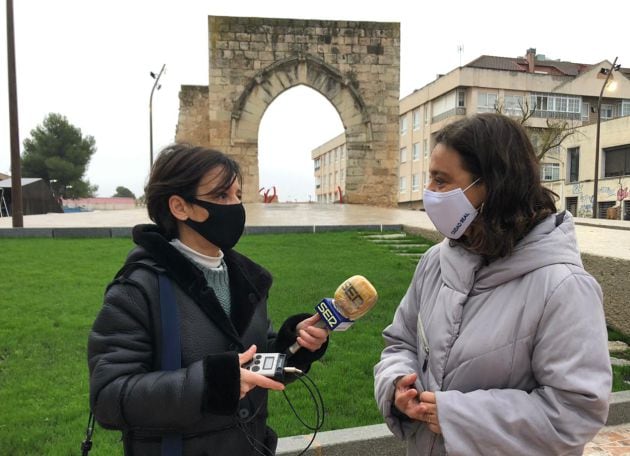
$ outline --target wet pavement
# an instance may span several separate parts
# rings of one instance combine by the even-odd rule
[[[398,224],[430,230],[435,229],[425,212],[412,210],[353,205],[305,203],[283,203],[273,204],[252,203],[246,204],[247,226],[304,226]],[[630,221],[576,218],[576,229],[578,242],[581,252],[601,256],[630,260]],[[145,207],[130,210],[98,211],[75,213],[49,214],[24,216],[24,228],[97,227],[130,227],[140,223],[149,223]],[[11,217],[0,218],[0,228],[10,228],[12,224]]]
[[[584,452],[584,456],[630,456],[630,424],[624,424],[616,426],[610,426],[603,429],[586,447]]]

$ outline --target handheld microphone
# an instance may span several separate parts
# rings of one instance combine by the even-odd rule
[[[345,331],[359,318],[366,314],[375,304],[378,298],[378,294],[372,284],[364,277],[360,275],[355,275],[346,280],[339,286],[335,292],[334,299],[325,298],[317,305],[316,310],[319,314],[321,319],[314,325],[321,328],[326,328],[331,331]],[[301,347],[296,341],[287,351],[291,354],[296,353]]]

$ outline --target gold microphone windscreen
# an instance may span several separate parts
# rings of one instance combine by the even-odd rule
[[[343,282],[337,289],[334,296],[335,306],[343,316],[352,320],[356,320],[366,314],[375,304],[378,298],[378,294],[372,284],[364,277],[360,275],[355,275]]]

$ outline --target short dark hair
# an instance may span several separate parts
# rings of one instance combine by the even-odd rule
[[[178,237],[178,230],[177,223],[169,208],[169,198],[173,195],[178,195],[188,199],[196,196],[197,188],[203,176],[217,167],[221,167],[224,171],[219,175],[220,181],[212,194],[218,194],[228,190],[236,179],[242,180],[238,163],[220,151],[187,144],[174,144],[162,149],[152,167],[149,179],[145,187],[145,193],[148,215],[156,224],[164,236],[170,239]]]
[[[485,113],[471,116],[451,123],[438,132],[436,141],[460,153],[463,167],[473,175],[473,179],[480,178],[487,190],[487,195],[479,214],[471,227],[471,234],[461,241],[465,246],[490,260],[511,254],[516,243],[521,239],[540,221],[556,211],[555,200],[556,194],[541,184],[539,162],[533,146],[523,126],[503,114]]]

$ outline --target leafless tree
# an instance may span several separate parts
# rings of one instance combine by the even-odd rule
[[[546,127],[538,127],[530,126],[528,120],[533,117],[536,112],[536,106],[531,106],[529,97],[525,96],[518,104],[518,113],[516,114],[512,108],[509,113],[502,102],[497,101],[495,104],[495,111],[502,114],[514,117],[524,126],[530,137],[537,151],[537,156],[540,161],[544,157],[546,153],[558,147],[568,138],[575,134],[578,134],[577,127],[573,125],[565,119],[546,119]]]

